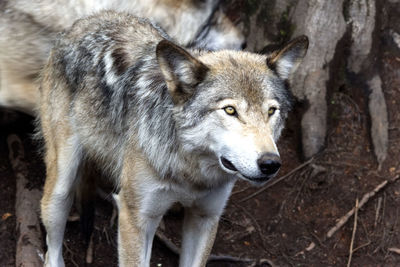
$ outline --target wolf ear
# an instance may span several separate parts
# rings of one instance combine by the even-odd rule
[[[307,36],[302,36],[298,37],[290,42],[282,49],[276,51],[267,57],[267,64],[270,68],[275,70],[282,79],[288,79],[295,71],[305,55],[307,51],[309,43]]]
[[[183,103],[193,95],[196,85],[203,81],[208,71],[208,68],[184,49],[166,40],[162,40],[157,46],[156,51],[157,60],[167,85],[169,92],[173,99],[174,103]]]

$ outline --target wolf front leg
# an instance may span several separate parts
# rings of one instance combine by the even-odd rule
[[[185,208],[185,215],[183,227],[183,236],[179,267],[200,267],[205,266],[212,248],[217,230],[218,222],[233,187],[234,183],[229,183],[212,190],[210,193],[198,200],[190,207]]]
[[[142,163],[140,159],[135,159],[134,167],[128,167],[134,171],[124,172],[121,184],[121,190],[117,198],[119,213],[118,249],[119,253],[119,266],[124,267],[148,267],[150,263],[152,244],[155,232],[163,216],[174,201],[169,196],[168,191],[163,189],[163,186],[153,172]]]
[[[67,219],[73,201],[74,189],[81,176],[80,168],[82,160],[82,151],[77,138],[70,136],[63,141],[59,140],[58,145],[58,150],[56,150],[54,144],[46,142],[46,167],[47,171],[43,197],[41,201],[41,214],[43,223],[46,229],[47,235],[46,237],[47,249],[45,264],[46,267],[63,267],[64,263],[62,255],[63,238]]]

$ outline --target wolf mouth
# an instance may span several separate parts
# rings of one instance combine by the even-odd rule
[[[269,180],[275,176],[276,175],[269,175],[258,177],[249,177],[239,172],[235,166],[234,167],[233,163],[224,157],[223,158],[221,155],[220,160],[223,166],[227,169],[231,171],[237,172],[239,176],[245,179],[257,184],[261,184]]]
[[[238,171],[234,165],[233,165],[231,161],[227,160],[225,157],[221,157],[221,162],[224,167],[232,171]]]

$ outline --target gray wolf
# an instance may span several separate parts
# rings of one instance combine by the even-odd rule
[[[291,96],[287,83],[307,51],[308,43],[307,37],[299,37],[283,48],[268,55],[261,55],[240,51],[209,51],[183,48],[173,42],[169,36],[146,20],[123,13],[105,12],[78,21],[59,38],[42,73],[40,96],[40,127],[45,143],[46,180],[41,205],[42,219],[47,231],[47,250],[45,266],[64,266],[62,255],[62,242],[68,213],[72,203],[73,193],[81,181],[83,165],[93,163],[101,167],[118,187],[119,224],[118,233],[119,266],[149,266],[153,236],[162,217],[172,204],[179,202],[185,209],[180,266],[205,266],[215,237],[219,218],[236,180],[243,179],[254,184],[262,184],[276,175],[281,165],[279,154],[276,144],[291,106]]]
[[[220,1],[210,0],[199,1],[195,0],[110,0],[106,1],[94,0],[81,0],[77,1],[63,0],[12,0],[0,2],[0,106],[25,112],[34,115],[37,105],[38,86],[37,81],[38,74],[44,65],[57,34],[70,26],[77,19],[85,17],[101,10],[109,9],[128,12],[143,17],[147,17],[164,28],[181,45],[193,47],[203,47],[214,50],[225,48],[238,49],[244,44],[244,37],[234,25],[224,14],[221,9]]]

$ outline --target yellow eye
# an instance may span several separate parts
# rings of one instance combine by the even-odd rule
[[[228,106],[224,108],[224,111],[229,115],[233,116],[237,114],[237,113],[234,107],[230,106]]]
[[[275,107],[271,107],[270,109],[269,107],[268,114],[270,116],[272,116],[275,112],[277,109]]]

